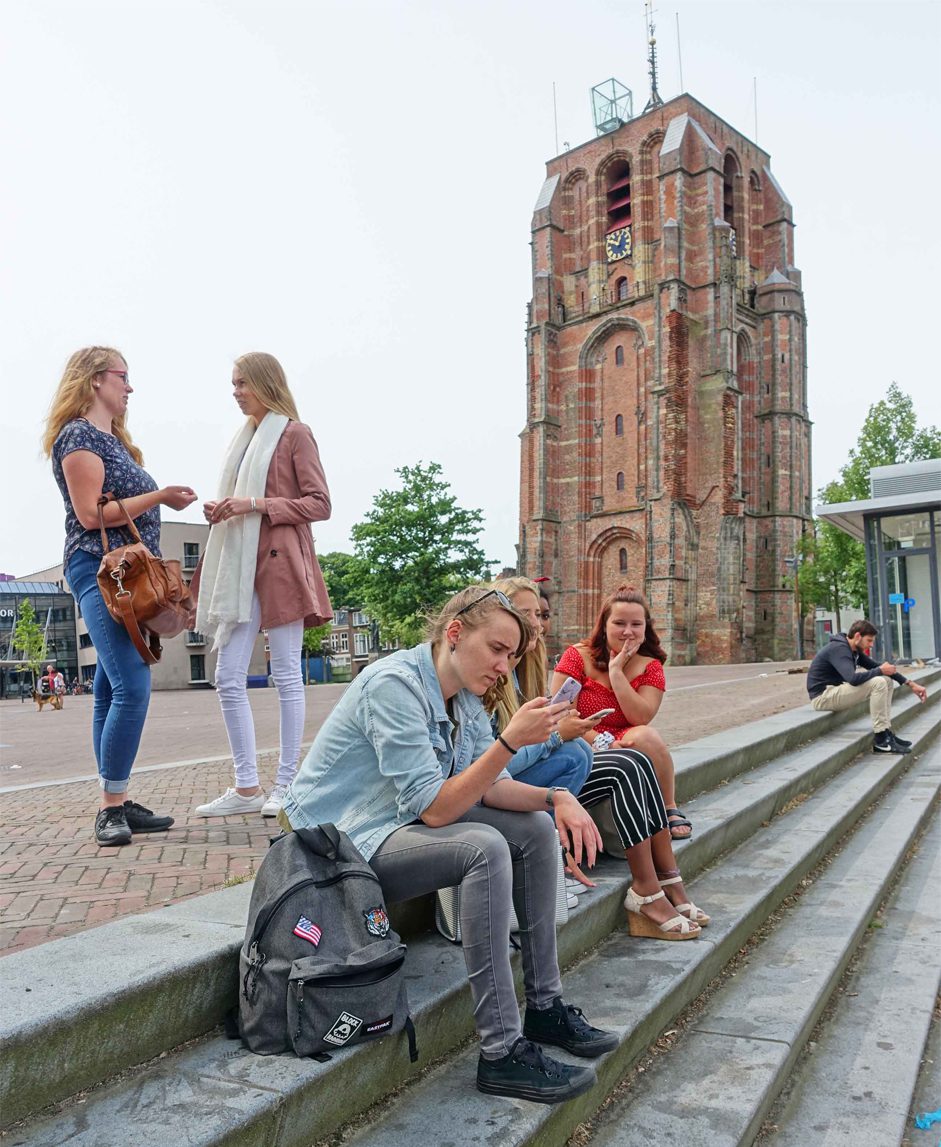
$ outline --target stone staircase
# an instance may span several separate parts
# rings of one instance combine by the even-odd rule
[[[922,1096],[935,1086],[918,1073],[941,968],[937,810],[941,771],[936,741],[941,722],[941,669],[920,672],[930,698],[923,707],[907,691],[896,695],[895,727],[915,743],[910,756],[874,756],[866,712],[835,715],[794,710],[683,746],[675,752],[680,803],[695,822],[694,838],[677,849],[692,895],[714,918],[699,941],[677,945],[629,938],[620,904],[629,879],[624,862],[606,859],[598,866],[598,890],[583,897],[558,935],[566,998],[585,1007],[591,1021],[619,1033],[619,1047],[597,1063],[599,1084],[568,1104],[550,1107],[483,1096],[473,1087],[477,1052],[461,951],[426,929],[422,902],[397,916],[409,942],[409,990],[422,1059],[412,1067],[401,1037],[341,1051],[327,1063],[253,1055],[220,1034],[217,1025],[236,998],[236,961],[251,887],[242,885],[7,956],[0,963],[0,1118],[6,1143],[107,1147],[117,1144],[310,1146],[323,1140],[354,1143],[563,1144],[577,1131],[579,1142],[749,1144],[759,1135],[782,1144],[899,1143],[917,1080]]]

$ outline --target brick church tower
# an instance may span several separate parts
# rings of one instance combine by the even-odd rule
[[[533,293],[527,327],[527,424],[522,433],[519,571],[529,577],[546,576],[553,599],[553,645],[557,648],[587,635],[603,595],[624,581],[644,589],[671,660],[677,664],[789,659],[795,654],[798,620],[791,570],[800,536],[810,523],[810,424],[807,413],[805,318],[800,273],[794,265],[792,207],[770,170],[770,155],[685,93],[634,118],[617,114],[598,124],[598,137],[549,161],[532,222]]]

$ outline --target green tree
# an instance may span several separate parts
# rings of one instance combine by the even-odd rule
[[[307,628],[303,631],[302,644],[302,651],[305,657],[311,657],[321,654],[324,640],[330,637],[331,625],[328,621],[319,627]]]
[[[342,609],[350,605],[361,605],[361,567],[353,555],[340,551],[332,551],[319,556],[319,562],[332,604],[334,609]]]
[[[490,564],[478,542],[483,520],[482,511],[461,509],[442,475],[442,467],[436,462],[397,469],[403,488],[378,492],[364,521],[352,527],[358,581],[363,606],[379,623],[385,636],[410,645],[422,639],[425,613],[440,606],[450,595],[469,583],[488,578]]]
[[[818,491],[819,502],[829,504],[868,499],[870,495],[870,468],[941,457],[941,433],[935,425],[919,428],[912,398],[894,382],[889,387],[885,398],[871,406],[853,448],[837,479]],[[868,596],[864,545],[827,522],[816,522],[815,534],[805,539],[802,549],[803,560],[799,574],[799,587],[804,607],[819,605],[836,613],[837,629],[840,625],[840,606],[865,607]]]
[[[46,640],[44,632],[37,620],[34,608],[28,599],[24,599],[21,603],[15,625],[11,650],[14,657],[22,661],[23,665],[31,671],[34,683],[46,656]]]

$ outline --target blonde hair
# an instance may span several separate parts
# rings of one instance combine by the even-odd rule
[[[525,619],[514,610],[507,610],[487,586],[478,585],[468,587],[453,596],[442,608],[437,615],[429,619],[425,637],[435,646],[444,640],[446,631],[451,622],[460,613],[460,623],[468,630],[473,630],[484,624],[488,617],[499,610],[515,618],[520,630],[520,639],[515,655],[520,657],[530,639],[530,630]],[[476,602],[480,602],[479,606],[469,610]]]
[[[253,394],[267,409],[283,415],[294,421],[299,421],[299,415],[282,366],[274,356],[263,352],[249,352],[236,359],[235,366],[239,369]]]
[[[516,669],[520,693],[523,701],[529,701],[546,694],[548,675],[548,657],[540,626],[536,631],[536,644],[532,651],[525,651]],[[512,600],[519,592],[531,592],[539,603],[540,591],[536,584],[527,578],[518,576],[498,580],[492,583],[493,587],[502,591]]]
[[[70,357],[49,408],[42,440],[42,447],[46,457],[51,456],[54,443],[65,425],[69,422],[86,414],[94,400],[93,378],[109,369],[111,360],[117,356],[127,367],[126,358],[115,348],[92,346],[77,351]],[[121,442],[138,465],[144,464],[141,450],[134,444],[126,427],[126,415],[112,417],[112,433]]]

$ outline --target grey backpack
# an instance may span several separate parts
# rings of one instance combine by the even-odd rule
[[[406,1029],[412,1062],[417,1058],[414,1030],[409,1014],[403,968],[407,948],[391,928],[383,902],[380,881],[345,833],[328,823],[313,829],[300,829],[275,839],[259,868],[251,897],[246,937],[240,955],[238,1031],[247,1047],[258,1054],[274,1054],[291,1051],[298,1055],[329,1059],[329,1052]]]

